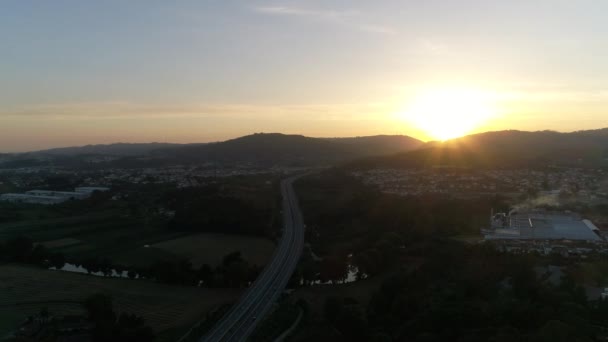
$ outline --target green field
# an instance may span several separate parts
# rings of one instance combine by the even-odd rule
[[[0,241],[20,236],[26,236],[54,251],[60,252],[72,259],[80,259],[93,256],[107,258],[116,263],[131,266],[146,267],[159,260],[189,259],[196,268],[204,264],[215,266],[221,263],[223,257],[230,252],[240,251],[249,264],[263,266],[269,260],[275,248],[274,242],[266,238],[234,235],[214,234],[191,234],[168,230],[164,225],[157,223],[149,223],[141,219],[126,217],[118,211],[106,211],[86,215],[37,219],[0,224]]]
[[[148,247],[142,247],[114,255],[113,259],[120,263],[129,265],[146,266],[153,260],[189,259],[196,269],[204,264],[215,266],[220,265],[224,256],[232,252],[239,251],[245,260],[252,265],[264,266],[270,259],[275,249],[275,245],[270,239],[247,236],[216,234],[196,234],[153,244]]]
[[[238,298],[240,290],[216,289],[207,289],[164,285],[142,280],[135,280],[98,277],[65,272],[43,270],[19,265],[8,264],[0,266],[0,337],[11,331],[15,323],[24,320],[29,315],[35,314],[45,307],[53,314],[78,314],[83,312],[80,302],[88,296],[95,293],[104,293],[112,296],[116,311],[134,313],[145,318],[146,322],[160,335],[171,333],[179,335],[183,333],[205,313],[224,304],[232,302]]]
[[[238,236],[242,227],[251,228],[260,235],[272,236],[277,217],[276,208],[276,188],[273,182],[266,177],[237,177],[225,180],[219,185],[197,188],[181,189],[160,185],[123,185],[112,192],[98,194],[86,200],[69,202],[51,206],[16,204],[0,202],[0,243],[16,237],[24,237],[43,245],[52,251],[62,253],[70,262],[81,262],[89,258],[104,258],[113,263],[128,266],[146,267],[160,260],[190,259],[195,266],[203,264],[217,265],[226,254],[236,251],[241,251],[245,259],[252,264],[264,265],[273,252],[274,244],[268,239]],[[247,210],[240,212],[217,213],[196,200],[202,198],[211,203],[228,198]],[[185,208],[193,208],[194,213],[204,213],[199,217],[200,221],[188,221],[192,216]],[[242,225],[221,219],[238,215]],[[172,210],[175,216],[165,215],[167,210]],[[123,196],[116,200],[112,199],[115,193]],[[231,232],[233,236],[223,235]]]
[[[218,186],[196,189],[178,190],[168,186],[123,185],[121,189],[112,190],[121,195],[120,200],[112,200],[113,193],[97,194],[89,199],[50,206],[0,203],[0,243],[19,237],[24,237],[44,246],[52,252],[62,253],[70,263],[86,262],[89,258],[107,259],[111,264],[145,268],[160,260],[189,259],[195,267],[205,264],[217,266],[227,254],[238,251],[250,265],[264,266],[276,249],[272,239],[241,235],[239,229],[251,226],[229,223],[216,219],[240,214],[239,220],[259,229],[256,233],[272,236],[278,226],[278,212],[275,207],[278,202],[274,184],[266,179],[234,178]],[[146,322],[165,340],[175,341],[207,312],[236,300],[241,290],[221,290],[165,285],[144,280],[112,279],[65,272],[51,271],[23,265],[7,264],[0,266],[0,338],[13,329],[16,324],[45,308],[53,315],[78,314],[84,312],[81,303],[88,295],[101,292],[113,296],[116,311],[133,313],[145,318]],[[217,198],[225,199],[227,194],[246,211],[226,214],[215,212],[194,200],[201,197],[212,203]],[[209,224],[175,225],[175,217],[182,217],[181,223],[188,223],[188,212],[173,216],[166,214],[169,210],[175,213],[190,207],[195,212],[207,210],[201,217],[206,220],[212,218]],[[226,228],[236,228],[233,235],[224,234]],[[206,233],[215,229],[215,234]]]
[[[129,216],[118,210],[107,210],[83,215],[32,219],[0,224],[0,241],[20,236],[24,236],[43,244],[54,251],[61,252],[73,258],[81,258],[91,256],[103,256],[111,258],[114,254],[173,238],[183,236],[183,234],[167,230],[164,225],[156,222],[149,222],[145,220]]]
[[[16,325],[23,321],[23,317],[18,317],[12,313],[1,312],[0,315],[0,341],[2,341],[4,337],[12,331],[13,331]],[[0,311],[4,311],[1,307]]]

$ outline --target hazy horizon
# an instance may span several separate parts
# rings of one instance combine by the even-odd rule
[[[116,142],[166,141],[180,143],[217,141],[261,131],[291,133],[322,137],[403,134],[423,140],[442,140],[471,133],[503,129],[572,131],[608,127],[608,69],[605,61],[608,56],[608,22],[604,19],[608,3],[597,1],[480,1],[406,3],[390,0],[372,3],[363,1],[257,1],[207,2],[106,1],[97,4],[70,0],[47,2],[5,0],[0,17],[0,43],[3,48],[0,84],[0,151],[19,151]]]
[[[292,135],[323,139],[342,138],[356,138],[376,136],[399,136],[410,137],[421,141],[424,143],[434,142],[440,140],[431,139],[423,140],[404,134],[399,134],[381,133],[370,135],[335,136],[309,136],[304,134],[279,132],[253,132],[243,135],[228,137],[224,139],[216,140],[179,142],[169,141],[117,141],[94,143],[89,143],[77,145],[68,145],[51,147],[38,149],[8,151],[0,150],[0,153],[24,153],[41,151],[49,149],[64,148],[78,147],[100,145],[129,144],[197,144],[216,143],[256,134],[273,134]],[[590,131],[588,130],[560,131],[552,130],[536,130],[532,131],[509,129],[503,129],[505,130],[493,131],[481,131],[465,135],[462,137],[470,135],[505,131],[538,132],[549,131],[559,133],[575,133],[581,131]],[[591,128],[590,130],[599,130],[608,129],[608,127]]]

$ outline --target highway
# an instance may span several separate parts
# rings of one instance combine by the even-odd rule
[[[296,194],[293,188],[293,182],[301,176],[295,176],[282,181],[281,185],[283,214],[283,234],[271,261],[252,285],[240,299],[206,336],[201,338],[200,342],[245,341],[263,318],[271,309],[285,288],[296,267],[303,250],[304,242],[304,225]]]

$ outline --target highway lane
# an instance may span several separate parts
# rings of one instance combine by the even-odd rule
[[[241,298],[210,332],[200,340],[205,342],[234,341],[244,341],[254,330],[257,325],[271,309],[285,288],[296,267],[303,250],[304,240],[304,226],[303,219],[295,192],[293,188],[293,182],[300,176],[295,176],[282,181],[281,185],[284,226],[282,237],[271,261],[254,283]]]

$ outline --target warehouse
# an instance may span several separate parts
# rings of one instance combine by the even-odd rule
[[[88,198],[90,195],[89,193],[79,192],[58,191],[48,190],[31,190],[26,192],[26,194],[36,196],[45,196],[58,197],[75,200]]]
[[[109,188],[105,187],[77,187],[76,189],[75,187],[75,192],[84,193],[92,193],[97,191],[101,192],[105,192],[110,190]]]
[[[46,205],[62,203],[71,200],[82,200],[91,197],[94,192],[99,191],[109,191],[109,188],[97,187],[78,187],[74,192],[68,191],[42,190],[30,190],[23,194],[9,193],[0,195],[0,201],[16,203],[41,204]]]
[[[56,204],[64,202],[70,199],[66,197],[48,196],[40,195],[24,194],[8,193],[0,195],[0,201],[4,201],[14,203],[42,204],[47,205],[52,204]]]
[[[514,239],[527,240],[571,240],[600,241],[604,240],[599,236],[599,230],[591,221],[583,219],[577,214],[569,212],[557,212],[537,210],[514,211],[507,214],[503,213],[492,215],[491,222],[491,228],[482,230],[486,240]]]

